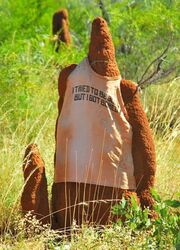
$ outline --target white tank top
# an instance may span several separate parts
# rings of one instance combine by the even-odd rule
[[[75,182],[102,185],[112,187],[116,187],[124,189],[135,189],[134,169],[132,155],[132,130],[130,125],[123,114],[126,112],[122,98],[120,88],[121,77],[110,77],[102,76],[93,71],[86,57],[74,70],[69,76],[67,80],[67,88],[65,94],[62,110],[58,120],[57,131],[56,153],[55,172],[55,183],[62,182]]]

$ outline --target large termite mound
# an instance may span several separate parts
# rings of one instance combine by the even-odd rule
[[[115,56],[115,50],[109,30],[106,22],[102,17],[98,17],[93,20],[88,55],[78,65],[74,64],[64,68],[60,73],[58,83],[58,91],[59,95],[58,108],[58,114],[55,131],[56,148],[55,155],[55,176],[59,173],[60,179],[54,178],[54,182],[52,188],[52,214],[53,228],[64,228],[68,229],[74,221],[80,226],[83,222],[105,225],[117,219],[112,214],[112,206],[121,200],[123,195],[127,196],[134,194],[139,200],[143,208],[146,207],[153,208],[153,201],[150,190],[154,185],[156,169],[156,161],[154,144],[150,127],[137,90],[137,85],[130,81],[121,78]],[[77,144],[82,157],[84,148],[94,140],[101,134],[101,130],[97,133],[99,126],[107,128],[106,132],[110,131],[113,127],[115,132],[108,133],[111,144],[111,150],[102,154],[105,156],[101,162],[107,169],[116,162],[115,168],[109,171],[104,180],[109,181],[111,175],[115,169],[119,169],[120,164],[125,154],[125,164],[130,157],[132,160],[128,167],[134,166],[132,171],[133,185],[114,185],[114,182],[108,185],[96,183],[96,179],[100,177],[94,173],[99,166],[95,163],[92,167],[91,172],[93,172],[95,182],[87,181],[86,178],[80,181],[76,179],[83,173],[83,166],[79,171],[75,171],[80,159],[75,157]],[[33,144],[28,147],[25,154],[25,159],[23,169],[24,171],[25,185],[21,201],[23,211],[33,210],[36,214],[40,214],[45,216],[49,213],[48,206],[48,202],[47,185],[45,175],[44,165],[36,146]],[[116,104],[111,101],[115,98],[118,110],[111,110],[112,105],[102,107],[96,102],[89,104],[89,102],[74,101],[72,87],[79,87],[85,91],[87,90],[87,86],[95,86],[92,84],[96,84],[97,91],[105,93],[106,104],[110,100],[111,104]],[[122,158],[113,157],[109,157],[108,154],[113,156],[116,151],[121,152],[121,145],[130,147],[121,154]],[[70,150],[75,160],[67,152],[68,146],[73,138],[77,138],[75,145],[76,147]],[[90,136],[88,140],[80,135],[86,135],[88,127]],[[70,131],[68,139],[64,137],[66,131]],[[94,148],[101,143],[97,140],[93,145]],[[117,140],[123,142],[117,146],[114,144]],[[128,140],[129,137],[122,137],[124,133],[132,139]],[[110,144],[106,142],[105,147],[109,148]],[[106,114],[102,120],[98,119],[104,114]],[[95,120],[97,126],[91,126]],[[78,137],[73,131],[78,131]],[[78,113],[84,114],[79,118]],[[84,107],[88,107],[89,114]],[[93,150],[100,153],[101,155],[102,151]],[[131,184],[130,177],[127,182]],[[58,29],[54,27],[54,33]],[[67,173],[71,178],[67,179]],[[106,126],[109,121],[110,127]],[[83,145],[81,141],[86,141]],[[77,110],[74,112],[74,106]],[[90,166],[89,160],[87,166]],[[67,18],[64,11],[64,16]]]

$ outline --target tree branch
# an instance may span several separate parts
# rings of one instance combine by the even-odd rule
[[[163,70],[161,67],[164,61],[167,56],[167,53],[170,47],[172,39],[172,36],[169,41],[167,46],[161,54],[150,63],[144,72],[142,76],[138,82],[137,82],[139,87],[141,87],[146,84],[149,84],[155,81],[156,82],[162,78],[166,77],[172,73],[175,69],[175,68],[176,67],[172,66],[167,70]],[[148,73],[151,67],[156,64],[157,63],[155,70],[149,75],[145,78],[145,77]]]

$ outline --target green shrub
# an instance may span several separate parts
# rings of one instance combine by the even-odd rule
[[[131,196],[130,200],[128,200],[123,197],[120,203],[114,206],[112,210],[114,215],[120,216],[123,220],[119,219],[117,223],[124,226],[128,228],[133,232],[136,233],[139,231],[144,231],[148,232],[147,241],[149,245],[151,241],[156,245],[157,249],[161,249],[168,246],[176,245],[176,246],[180,244],[179,239],[180,219],[179,214],[177,210],[173,211],[172,207],[173,208],[180,208],[180,201],[176,200],[162,200],[155,190],[152,190],[152,194],[155,200],[154,210],[150,211],[147,207],[143,210],[142,210],[135,197]],[[152,217],[153,214],[156,214],[157,218]]]

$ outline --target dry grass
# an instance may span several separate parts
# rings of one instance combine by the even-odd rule
[[[43,229],[45,234],[42,234],[41,226],[39,235],[33,232],[33,236],[26,238],[26,229],[18,227],[24,223],[19,214],[19,200],[23,188],[22,165],[23,154],[29,138],[38,144],[46,165],[46,171],[50,194],[53,177],[53,165],[54,143],[54,127],[56,114],[55,103],[56,96],[54,96],[54,100],[52,104],[42,106],[47,100],[42,100],[41,108],[37,117],[30,121],[31,117],[27,114],[26,119],[20,122],[14,131],[10,128],[13,121],[9,120],[8,110],[2,114],[0,123],[7,126],[5,134],[1,134],[0,165],[1,165],[0,172],[1,177],[0,184],[0,194],[1,198],[0,209],[0,227],[4,232],[1,238],[0,249],[30,249],[33,245],[33,249],[44,249],[44,245],[57,237],[56,233],[51,231],[49,228]],[[163,198],[173,198],[177,192],[179,175],[178,177],[177,170],[179,162],[179,128],[180,120],[178,113],[179,101],[177,97],[179,90],[179,85],[174,83],[167,85],[153,86],[146,90],[142,96],[142,100],[155,136],[157,155],[157,178],[156,187]],[[129,246],[129,249],[140,249],[146,237],[145,232],[140,233],[133,238],[134,246],[132,244],[132,236],[126,228],[107,228],[100,233],[94,229],[90,228],[85,225],[80,233],[74,233],[71,242],[71,249],[113,249],[120,249],[119,247]],[[48,94],[46,87],[42,91],[44,95]],[[63,247],[64,242],[59,249],[67,249],[68,245]],[[35,137],[34,130],[37,132]]]

